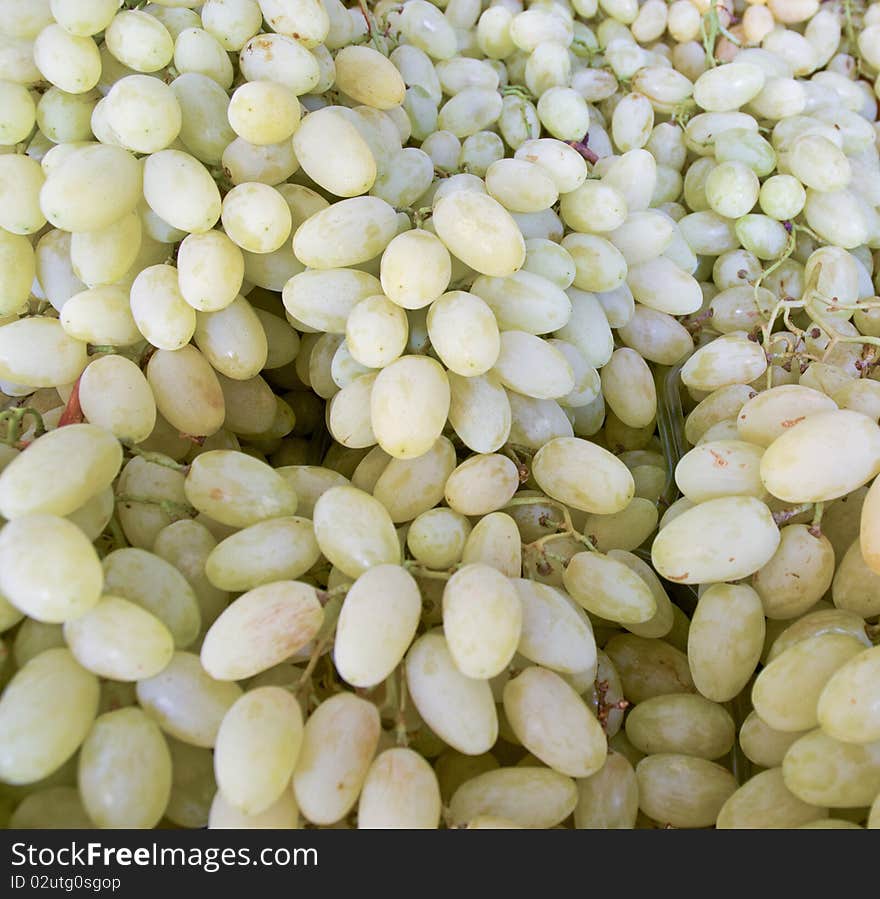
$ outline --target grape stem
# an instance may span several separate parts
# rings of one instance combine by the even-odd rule
[[[787,509],[780,510],[772,513],[773,520],[779,528],[799,515],[800,515],[813,509],[814,503],[804,503],[797,506]]]
[[[624,699],[611,703],[606,702],[606,696],[610,685],[607,679],[597,680],[594,683],[597,703],[596,701],[597,708],[596,717],[603,729],[607,733],[608,716],[611,710],[617,709],[624,710],[629,707],[630,703]]]
[[[61,427],[72,424],[83,422],[84,416],[80,402],[79,394],[81,375],[74,384],[70,395],[58,423],[57,427]]]
[[[509,445],[505,445],[501,452],[511,460],[517,468],[519,479],[521,485],[526,483],[529,477],[529,470],[527,466],[519,457],[518,453]]]
[[[187,503],[164,499],[126,494],[119,494],[116,502],[127,504],[142,504],[158,506],[166,514],[174,520],[179,520],[196,517],[198,511]]]
[[[25,407],[16,407],[0,413],[0,423],[6,423],[6,433],[2,440],[6,445],[14,446],[18,444],[24,419],[29,415],[35,419],[35,428],[34,437],[37,438],[46,432],[45,424],[41,415],[35,408],[29,406]]]
[[[295,695],[299,696],[309,683],[312,675],[325,649],[333,639],[335,627],[317,641],[310,655],[308,663],[297,683],[293,691]]]
[[[406,705],[408,696],[407,691],[407,684],[403,666],[399,666],[398,671],[399,685],[397,699],[397,710],[395,720],[395,734],[398,747],[408,747],[409,742],[405,722],[405,717]]]
[[[719,62],[715,57],[715,47],[719,35],[723,36],[736,46],[741,46],[741,42],[721,23],[717,7],[717,0],[711,0],[710,8],[703,16],[700,23],[700,30],[708,64],[714,68]]]
[[[823,516],[825,504],[824,502],[819,502],[815,504],[815,510],[812,522],[809,528],[809,533],[816,538],[822,537],[821,522]]]
[[[567,144],[577,151],[588,163],[593,164],[597,163],[599,159],[598,155],[588,147],[589,139],[588,131],[580,141],[568,141]]]
[[[109,551],[111,552],[117,549],[129,547],[129,544],[123,530],[115,511],[114,512],[108,523],[104,533],[109,540]]]
[[[404,560],[403,567],[408,571],[415,576],[430,579],[448,580],[459,569],[460,565],[455,565],[448,569],[442,570],[432,569],[414,560]]]
[[[352,586],[349,584],[343,584],[329,590],[316,588],[317,597],[322,606],[326,606],[333,597],[341,595],[345,595]]]
[[[190,466],[177,462],[170,457],[162,453],[147,451],[133,446],[127,448],[131,455],[141,457],[147,462],[171,469],[177,471],[185,473],[189,471]]]

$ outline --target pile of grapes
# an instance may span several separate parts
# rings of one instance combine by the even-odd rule
[[[853,0],[382,0],[345,5],[337,0],[0,0],[0,821],[10,827],[880,828],[880,496],[880,125],[880,4]]]

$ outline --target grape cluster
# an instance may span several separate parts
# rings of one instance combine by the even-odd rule
[[[0,0],[0,820],[11,827],[709,828],[880,827],[880,533],[880,4],[856,0],[360,0]]]

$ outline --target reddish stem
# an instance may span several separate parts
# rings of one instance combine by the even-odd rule
[[[83,422],[84,416],[80,402],[79,395],[80,377],[75,382],[67,403],[58,423],[57,427]]]
[[[576,150],[585,160],[591,164],[595,164],[599,158],[596,153],[591,150],[588,145],[589,141],[589,133],[586,133],[581,141],[571,141],[567,142],[570,146]]]

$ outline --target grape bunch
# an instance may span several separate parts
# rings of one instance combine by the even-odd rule
[[[0,821],[13,828],[880,828],[880,452],[880,3],[861,0],[358,0],[0,0]]]

